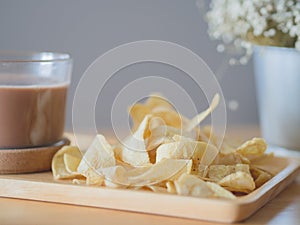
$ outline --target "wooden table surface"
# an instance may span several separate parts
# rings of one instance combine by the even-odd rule
[[[191,220],[186,219],[154,215],[96,208],[70,205],[26,200],[4,198],[0,198],[0,225],[13,224],[94,224],[142,224],[178,224],[191,225],[216,224],[211,222]],[[300,224],[300,174],[295,181],[278,196],[252,216],[241,224]],[[236,127],[229,132],[229,136],[238,136],[243,139],[258,135],[258,128],[253,126],[245,128]],[[300,153],[295,151],[294,155],[298,157]],[[279,154],[284,154],[284,152],[279,152]]]

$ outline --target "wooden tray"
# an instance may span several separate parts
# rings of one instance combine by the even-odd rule
[[[37,173],[33,174],[5,175],[0,175],[0,196],[5,197],[26,199],[79,205],[114,209],[156,214],[194,219],[224,222],[230,223],[240,221],[247,218],[281,192],[284,188],[290,184],[297,175],[300,170],[300,164],[299,160],[290,158],[283,158],[277,157],[274,165],[282,166],[283,170],[261,187],[247,196],[240,197],[236,200],[230,200],[208,199],[182,196],[167,194],[161,194],[143,191],[139,191],[119,189],[113,189],[102,187],[90,187],[83,185],[75,185],[67,181],[58,182],[53,180],[51,172]]]

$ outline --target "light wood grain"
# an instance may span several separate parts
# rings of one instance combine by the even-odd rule
[[[101,187],[93,187],[82,185],[73,185],[68,181],[54,181],[51,172],[43,173],[12,175],[4,175],[0,176],[0,196],[5,197],[21,198],[33,200],[56,202],[80,205],[124,210],[173,216],[223,222],[234,222],[242,220],[250,216],[254,212],[277,195],[281,191],[295,178],[296,174],[299,170],[300,164],[296,160],[285,158],[276,158],[272,161],[277,168],[285,167],[282,171],[266,184],[250,194],[231,201],[226,200],[199,198],[149,192],[124,189],[116,189]]]
[[[81,224],[85,223],[90,224],[151,224],[155,223],[168,224],[211,224],[204,221],[199,221],[144,214],[136,213],[132,213],[114,210],[110,210],[87,207],[81,207],[62,204],[45,203],[12,199],[0,198],[0,224]],[[300,222],[300,217],[298,214],[300,210],[300,179],[299,175],[294,183],[290,186],[281,194],[250,218],[243,224],[296,224]],[[48,179],[45,175],[39,175],[41,180],[44,181]],[[192,209],[190,204],[185,206],[186,210]],[[15,188],[13,185],[11,188]]]

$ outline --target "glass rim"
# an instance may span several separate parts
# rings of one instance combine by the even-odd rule
[[[0,50],[0,63],[33,63],[38,62],[36,63],[47,62],[63,62],[72,61],[72,59],[68,53],[53,52],[49,52],[45,51],[44,52],[32,51],[25,51],[5,50]]]

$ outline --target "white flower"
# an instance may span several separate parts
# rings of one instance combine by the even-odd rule
[[[249,34],[252,34],[256,41],[263,40],[262,37],[268,38],[272,38],[279,35],[286,35],[290,37],[290,40],[296,39],[293,44],[296,49],[300,50],[300,1],[294,0],[211,0],[210,9],[207,14],[208,26],[208,34],[214,39],[221,40],[227,45],[232,45],[238,48],[244,49],[245,55],[238,60],[231,60],[229,64],[236,64],[237,62],[244,64],[251,57],[252,51],[252,44],[250,43]],[[280,46],[283,46],[287,43],[276,43]],[[223,47],[217,47],[222,51],[224,50],[224,46]],[[287,38],[283,36],[282,40],[286,40]],[[274,42],[281,39],[276,38]]]

